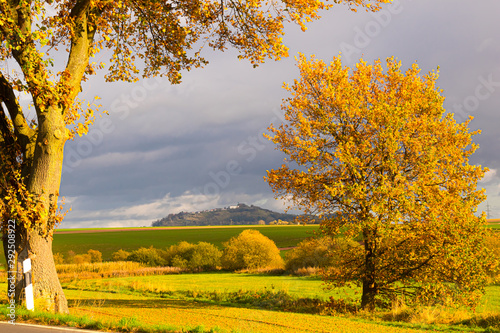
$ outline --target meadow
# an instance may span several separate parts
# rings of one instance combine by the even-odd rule
[[[428,331],[447,332],[500,332],[500,285],[489,286],[480,306],[474,311],[467,309],[452,309],[436,307],[407,308],[403,305],[397,305],[389,309],[380,309],[374,313],[354,312],[360,293],[356,288],[331,291],[325,290],[321,279],[314,276],[302,277],[289,275],[282,272],[278,275],[250,273],[232,273],[220,271],[194,274],[162,267],[145,267],[137,263],[124,262],[76,265],[59,265],[58,269],[63,287],[70,306],[70,316],[52,315],[42,312],[31,313],[19,308],[18,321],[29,321],[47,324],[71,326],[108,331],[152,333],[177,332],[225,332],[230,333],[287,332],[424,332]],[[255,228],[276,242],[278,247],[287,248],[294,246],[317,231],[319,226],[237,226],[173,229],[139,228],[125,231],[121,230],[87,230],[83,233],[56,233],[54,240],[54,252],[64,253],[71,250],[81,254],[92,248],[101,251],[105,260],[109,259],[112,253],[120,249],[130,251],[142,247],[165,248],[181,241],[196,242],[207,241],[221,247],[222,243],[237,235],[244,229]],[[6,283],[0,283],[0,299],[5,299]],[[0,318],[5,319],[5,306],[0,308]],[[334,301],[333,306],[328,303],[331,296]],[[489,225],[495,228],[497,223]]]
[[[201,273],[197,274],[185,274],[78,280],[62,283],[69,301],[71,318],[67,320],[40,313],[27,314],[20,311],[21,316],[37,322],[113,330],[123,332],[255,332],[291,332],[374,332],[423,332],[427,331],[442,332],[456,331],[471,332],[497,332],[487,320],[496,319],[491,315],[500,312],[500,286],[489,286],[482,305],[474,312],[463,310],[450,311],[437,308],[427,308],[405,320],[395,320],[394,310],[369,314],[330,313],[324,305],[329,296],[337,298],[339,293],[324,292],[322,281],[314,277],[274,276],[251,274],[223,273]],[[357,297],[356,290],[345,290],[346,296]],[[6,286],[4,282],[0,287],[0,292],[4,293]]]

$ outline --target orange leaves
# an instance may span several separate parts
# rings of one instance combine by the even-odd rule
[[[81,40],[88,39],[90,55],[94,55],[102,49],[114,50],[107,79],[134,81],[139,73],[136,62],[137,57],[144,60],[144,76],[165,74],[175,83],[180,82],[180,70],[195,68],[207,63],[200,53],[201,49],[192,50],[200,45],[206,44],[215,49],[224,50],[231,45],[240,51],[240,58],[250,60],[255,67],[267,58],[279,59],[288,55],[288,49],[282,43],[285,21],[292,21],[306,31],[306,23],[319,18],[319,12],[334,6],[326,1],[318,0],[294,0],[272,1],[263,0],[223,1],[206,0],[194,1],[163,2],[144,0],[138,1],[122,0],[113,2],[97,0],[93,1],[54,1],[51,13],[55,11],[55,15],[47,15],[44,1],[35,1],[31,12],[25,16],[38,17],[39,24],[30,34],[32,39],[51,48],[73,45]],[[333,1],[347,4],[351,7],[361,6],[369,10],[376,10],[380,4],[390,2],[386,0],[376,0],[369,2],[362,0]],[[0,20],[1,25],[9,26],[16,23],[8,16]],[[16,49],[21,46],[13,45]]]
[[[473,215],[477,206],[484,198],[484,192],[477,189],[477,183],[486,169],[468,164],[468,158],[476,148],[471,139],[475,133],[468,132],[468,122],[458,125],[451,115],[445,115],[442,97],[436,83],[438,76],[435,71],[421,77],[419,67],[415,63],[403,73],[399,60],[388,58],[384,69],[379,59],[372,64],[362,60],[352,69],[342,66],[341,57],[335,57],[329,65],[312,57],[310,61],[300,54],[298,61],[301,77],[292,86],[284,85],[291,95],[282,105],[287,123],[277,128],[270,126],[272,134],[269,138],[298,165],[300,169],[293,169],[288,166],[269,171],[266,179],[277,196],[288,200],[310,213],[323,214],[325,230],[352,238],[362,237],[365,247],[365,258],[354,259],[350,254],[343,254],[345,267],[326,279],[342,285],[354,278],[363,282],[370,278],[370,285],[377,285],[378,292],[388,296],[400,293],[407,296],[423,295],[428,292],[437,297],[435,292],[422,286],[429,283],[447,291],[449,295],[461,300],[470,291],[480,289],[484,276],[485,253],[481,219]],[[461,270],[473,264],[475,270],[463,275],[451,269]],[[407,295],[408,285],[418,292]],[[475,288],[463,288],[458,285],[467,284]],[[451,289],[446,283],[457,283]],[[358,273],[345,275],[343,271]]]

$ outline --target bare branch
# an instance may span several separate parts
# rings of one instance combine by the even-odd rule
[[[94,38],[96,30],[93,22],[89,20],[90,0],[82,0],[77,2],[71,11],[70,16],[73,22],[73,35],[71,39],[71,46],[65,71],[68,75],[62,77],[60,83],[69,88],[67,100],[72,102],[76,97],[80,91],[80,85],[86,69],[89,63],[90,53],[90,48]]]
[[[2,140],[6,147],[13,147],[16,143],[15,137],[11,127],[9,124],[8,119],[4,111],[4,109],[1,103],[0,104],[0,131],[2,138]]]

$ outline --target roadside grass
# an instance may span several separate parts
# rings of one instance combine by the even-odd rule
[[[118,292],[135,291],[171,294],[182,291],[197,292],[217,292],[260,291],[265,290],[284,291],[293,296],[301,298],[316,298],[322,300],[328,300],[331,296],[337,299],[359,299],[361,290],[349,288],[328,291],[324,290],[324,282],[318,277],[306,277],[286,275],[268,275],[239,273],[212,272],[214,273],[181,274],[154,276],[137,276],[102,279],[76,280],[62,284],[67,289],[97,290]],[[480,313],[485,312],[495,312],[500,313],[500,285],[491,285],[486,288],[486,293],[476,311]]]
[[[128,251],[132,251],[142,247],[166,248],[181,241],[186,241],[192,243],[196,243],[200,241],[209,242],[222,249],[222,243],[237,235],[246,229],[256,229],[266,236],[273,240],[279,248],[291,247],[295,246],[304,239],[313,235],[320,228],[316,225],[270,226],[253,226],[223,227],[197,227],[197,228],[157,230],[153,228],[143,228],[139,231],[134,229],[125,231],[99,232],[86,233],[54,234],[53,249],[53,253],[61,253],[65,255],[70,250],[78,254],[86,253],[90,249],[101,251],[104,260],[110,260],[112,253],[122,249]]]
[[[360,296],[360,290],[350,289],[331,291],[325,291],[323,283],[319,278],[289,276],[270,276],[251,274],[217,273],[202,273],[198,274],[188,274],[121,278],[98,280],[73,281],[64,287],[73,290],[106,291],[115,293],[151,295],[196,301],[204,301],[220,304],[275,309],[280,308],[285,311],[289,311],[313,313],[329,313],[325,308],[325,302],[332,297],[336,300],[343,299],[347,300],[346,304],[342,303],[336,304],[336,312],[345,312],[340,307],[345,306],[352,309]],[[417,309],[401,308],[396,307],[389,311],[384,310],[379,312],[379,317],[383,320],[392,320],[428,323],[458,323],[476,317],[480,319],[491,318],[500,313],[500,286],[496,285],[486,287],[486,293],[481,303],[473,312],[466,309],[454,309],[434,307],[421,307]],[[468,323],[473,324],[474,320]]]
[[[107,320],[95,319],[85,316],[71,314],[67,315],[61,314],[55,314],[38,311],[30,311],[23,308],[16,309],[16,310],[16,321],[27,323],[73,327],[77,328],[104,331],[130,332],[139,333],[161,333],[172,332],[195,333],[211,333],[220,332],[219,328],[206,329],[202,326],[191,327],[187,326],[182,327],[174,325],[158,324],[154,325],[141,323],[136,317],[123,317],[118,320]],[[5,307],[0,307],[0,319],[5,320],[11,319],[7,315],[7,311]]]
[[[386,333],[415,332],[425,331],[398,325],[386,326],[364,320],[354,320],[342,317],[322,316],[295,313],[221,306],[202,302],[171,299],[164,299],[150,296],[114,294],[99,292],[89,292],[78,290],[67,290],[66,294],[70,302],[70,315],[57,315],[40,312],[32,312],[21,308],[16,311],[18,322],[25,322],[52,325],[58,325],[107,331],[146,333],[187,332],[251,333],[267,332],[280,333],[325,332],[368,333],[382,332]],[[0,307],[0,319],[6,319],[6,307]],[[95,297],[105,297],[100,299]]]
[[[282,333],[329,332],[416,332],[412,327],[385,326],[378,323],[358,321],[338,316],[322,316],[289,312],[280,312],[261,309],[252,309],[211,304],[205,302],[170,299],[155,299],[151,298],[143,301],[111,300],[106,302],[103,306],[98,308],[82,304],[72,309],[72,313],[97,317],[106,320],[111,320],[120,316],[133,317],[139,313],[138,321],[147,324],[158,323],[162,324],[172,322],[182,326],[188,325],[202,327],[215,327],[222,332],[271,332]]]

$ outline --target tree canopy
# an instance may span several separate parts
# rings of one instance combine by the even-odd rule
[[[378,300],[386,301],[398,296],[419,302],[453,302],[471,304],[478,300],[486,280],[487,252],[484,246],[484,216],[476,216],[477,206],[485,198],[484,191],[477,188],[477,183],[488,169],[469,164],[469,157],[478,148],[471,138],[480,131],[470,132],[468,126],[470,120],[459,124],[443,107],[444,98],[436,84],[438,73],[432,72],[422,76],[416,63],[403,73],[400,62],[392,58],[387,59],[385,71],[380,59],[371,65],[361,59],[352,69],[342,65],[340,55],[329,64],[301,55],[298,61],[301,79],[285,87],[292,95],[283,104],[286,122],[278,127],[271,126],[271,140],[289,157],[281,168],[269,171],[266,178],[277,196],[289,200],[307,212],[322,216],[323,231],[330,235],[360,241],[363,246],[354,245],[335,254],[339,268],[326,272],[324,277],[334,288],[354,284],[362,287],[361,306],[372,310]]]

